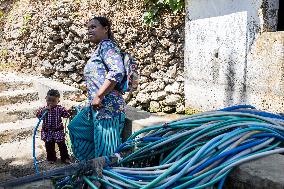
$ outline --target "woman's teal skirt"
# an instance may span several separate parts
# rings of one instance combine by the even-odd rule
[[[68,127],[69,131],[70,138],[72,146],[72,150],[75,157],[79,160],[87,160],[102,156],[106,156],[114,153],[116,149],[121,143],[121,133],[124,126],[125,120],[125,113],[122,113],[118,116],[108,119],[96,119],[96,112],[90,107],[85,107],[73,118]]]

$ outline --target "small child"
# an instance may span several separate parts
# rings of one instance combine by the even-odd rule
[[[60,152],[61,160],[62,163],[69,164],[70,160],[66,144],[65,143],[65,136],[64,127],[62,121],[62,117],[66,118],[70,117],[70,113],[62,106],[58,105],[60,97],[60,95],[59,91],[54,89],[50,89],[47,93],[46,100],[47,105],[41,108],[37,111],[36,116],[40,119],[45,111],[47,111],[47,113],[43,119],[43,124],[41,132],[41,139],[45,142],[45,146],[47,155],[47,160],[52,164],[57,160],[55,148],[55,143],[57,143]]]

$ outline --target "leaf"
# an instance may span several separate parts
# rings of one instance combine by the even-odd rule
[[[176,1],[174,0],[169,0],[169,5],[172,11],[174,11],[176,8]]]
[[[157,21],[157,18],[162,10],[167,9],[169,9],[175,14],[182,10],[184,10],[183,9],[185,5],[184,0],[144,0],[144,3],[148,6],[148,10],[143,16],[144,22],[148,23],[152,24],[151,25]]]

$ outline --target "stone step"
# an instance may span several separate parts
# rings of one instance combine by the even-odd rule
[[[28,102],[18,103],[11,105],[0,106],[0,123],[14,122],[18,120],[28,119],[31,118],[35,118],[35,113],[37,109],[43,105],[43,103],[39,101],[35,101],[31,102]]]
[[[31,88],[33,85],[33,83],[32,82],[22,81],[6,81],[0,80],[0,91],[16,90],[18,90],[22,89],[22,90],[27,88]]]
[[[60,92],[61,96],[61,101],[65,100],[69,100],[73,98],[74,96],[79,95],[83,92],[82,91],[74,87],[64,84],[60,82],[56,81],[46,78],[36,78],[38,79],[34,80],[34,86],[37,91],[38,91],[40,100],[43,100],[45,97],[49,89],[56,89]]]
[[[33,80],[34,77],[22,75],[20,75],[17,73],[12,73],[0,72],[0,91],[12,90],[16,90],[29,88],[33,86]]]
[[[37,110],[46,104],[41,101],[31,101],[33,102],[28,102],[18,103],[11,105],[0,106],[0,123],[3,123],[14,122],[18,120],[28,119],[33,118],[35,118],[36,109]],[[59,103],[68,109],[72,107],[73,105],[77,105],[79,103],[77,102],[76,102],[68,100],[65,100]]]
[[[37,125],[39,121],[39,119],[37,118],[33,118],[29,119],[19,120],[15,122],[4,123],[0,124],[0,145],[4,143],[10,143],[15,141],[19,141],[33,136],[34,130]],[[42,126],[42,122],[41,122],[36,133],[39,134]],[[67,128],[67,125],[65,125],[66,121],[68,122],[69,121],[63,118],[63,123]]]
[[[3,91],[0,94],[0,106],[25,102],[29,102],[38,100],[39,99],[38,94],[38,92],[31,88],[23,90]]]
[[[33,119],[29,119],[19,120],[15,122],[4,123],[0,124],[0,145],[4,143],[10,143],[24,139],[28,137],[32,137],[33,131],[38,122],[38,119],[36,118],[31,118]]]

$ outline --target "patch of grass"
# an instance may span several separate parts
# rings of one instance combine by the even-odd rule
[[[196,113],[201,113],[201,111],[199,110],[187,107],[185,110],[185,114],[187,115],[198,114]]]
[[[0,53],[1,58],[6,58],[8,55],[8,49],[7,48],[3,48]]]
[[[0,21],[3,17],[4,19],[4,13],[1,9],[0,11]]]
[[[8,63],[1,62],[0,65],[0,71],[15,70],[16,67],[17,69],[17,65],[18,66],[16,62],[6,62]]]
[[[29,23],[32,18],[32,15],[28,13],[27,13],[23,16],[24,22],[23,20],[23,25],[19,30],[21,34],[24,34],[28,32],[29,30]]]
[[[27,24],[31,19],[32,18],[31,14],[27,13],[23,16],[24,20],[24,24]]]
[[[73,1],[77,4],[80,4],[81,2],[81,0],[75,0]]]

